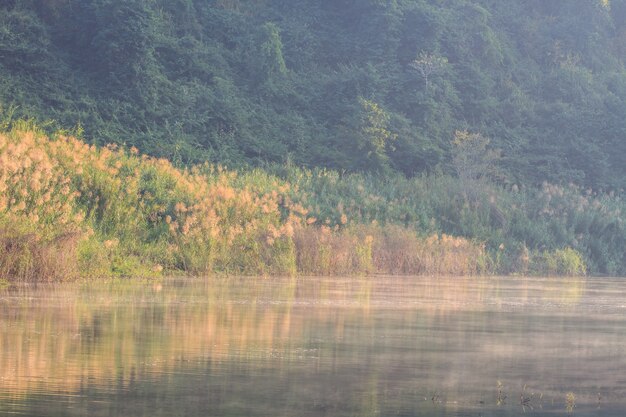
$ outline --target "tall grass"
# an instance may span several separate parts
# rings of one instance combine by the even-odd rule
[[[185,170],[176,169],[167,161],[138,155],[136,149],[127,150],[114,147],[96,148],[71,137],[59,136],[52,140],[33,130],[22,130],[18,127],[0,136],[0,234],[7,243],[1,246],[4,271],[8,278],[55,279],[60,277],[28,266],[36,263],[35,246],[49,253],[70,237],[76,242],[74,261],[83,274],[111,274],[130,275],[154,273],[163,270],[176,270],[199,274],[216,270],[237,273],[261,274],[268,273],[294,273],[292,233],[305,214],[304,209],[289,202],[285,195],[288,185],[277,182],[271,193],[258,189],[251,183],[237,184],[237,174],[217,167],[203,166]],[[19,225],[19,229],[10,228],[9,225]]]
[[[328,226],[314,227],[309,226],[298,228],[294,237],[294,241],[296,248],[298,269],[304,274],[319,275],[362,273],[374,272],[375,268],[372,262],[372,236],[368,235],[364,236],[352,230],[336,228],[332,229]]]
[[[532,273],[543,274],[626,273],[626,235],[623,217],[624,204],[619,195],[598,194],[572,186],[563,187],[546,184],[538,189],[503,188],[483,183],[469,200],[455,179],[444,175],[407,179],[401,177],[381,178],[327,171],[280,167],[235,172],[207,164],[185,169],[176,168],[168,161],[139,154],[136,149],[91,146],[75,138],[59,134],[49,138],[30,123],[15,121],[0,134],[0,279],[21,280],[61,280],[84,276],[120,275],[129,276],[179,272],[192,274],[223,273],[260,275],[275,274],[353,274],[357,273],[424,274]]]
[[[379,269],[389,274],[417,275],[421,274],[436,275],[440,274],[451,275],[474,275],[488,273],[490,265],[489,257],[482,244],[478,244],[465,238],[434,234],[425,238],[420,238],[411,230],[397,226],[376,227],[374,251],[374,262]]]
[[[78,242],[78,235],[74,233],[69,233],[62,235],[58,235],[51,239],[44,240],[36,233],[11,224],[2,224],[0,228],[0,277],[20,281],[29,281],[36,277],[41,280],[56,281],[77,278],[79,274],[78,265],[76,261]]]
[[[471,241],[484,243],[488,259],[486,263],[488,270],[499,273],[568,274],[572,271],[618,275],[626,275],[626,205],[622,191],[601,192],[582,188],[572,184],[565,185],[543,184],[537,187],[510,185],[504,186],[481,182],[473,183],[473,191],[469,197],[456,178],[440,174],[408,179],[400,176],[382,178],[360,174],[342,174],[321,169],[309,170],[291,167],[273,167],[271,172],[295,185],[292,198],[310,209],[309,215],[330,227],[342,224],[341,219],[348,218],[350,224],[369,224],[376,221],[380,226],[399,225],[415,232],[424,239],[433,234],[463,237]],[[578,256],[565,256],[572,265],[554,270],[553,265],[545,261],[546,256],[561,256],[566,249]],[[586,268],[576,265],[579,257]]]

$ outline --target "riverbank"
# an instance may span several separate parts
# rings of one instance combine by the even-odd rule
[[[59,281],[82,277],[117,276],[150,276],[183,272],[195,275],[215,273],[259,275],[289,274],[448,274],[461,275],[507,273],[567,275],[626,271],[623,250],[626,240],[620,196],[585,194],[577,188],[546,185],[540,190],[514,190],[482,183],[470,197],[453,178],[441,175],[408,180],[397,177],[384,179],[286,167],[274,167],[238,172],[207,164],[184,169],[175,167],[171,162],[142,155],[134,148],[126,149],[117,146],[97,147],[60,133],[49,137],[30,123],[17,122],[0,136],[0,278],[11,281]],[[591,230],[599,227],[597,235],[580,229],[583,222]]]

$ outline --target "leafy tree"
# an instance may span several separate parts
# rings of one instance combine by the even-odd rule
[[[384,172],[390,169],[388,151],[393,149],[393,143],[397,136],[389,130],[390,115],[375,102],[359,96],[356,117],[347,128],[346,134],[350,140],[348,143],[353,150],[354,154],[352,158],[352,169],[366,169],[378,172]]]
[[[0,7],[0,65],[8,72],[30,72],[34,74],[46,70],[45,66],[55,59],[50,50],[51,46],[46,29],[34,11],[27,8],[15,7],[2,10]]]
[[[452,142],[453,146],[452,153],[453,157],[452,162],[459,178],[466,197],[473,197],[479,192],[482,184],[486,179],[495,179],[498,174],[497,163],[500,158],[499,152],[488,147],[490,143],[490,139],[479,133],[471,133],[464,130],[462,131],[456,131]]]
[[[262,26],[261,31],[262,31],[260,48],[259,49],[262,69],[266,78],[271,78],[278,75],[284,75],[287,71],[283,54],[283,47],[279,32],[278,26],[273,23],[269,22]]]
[[[444,69],[448,63],[448,60],[444,57],[439,56],[423,52],[420,52],[417,58],[411,62],[410,66],[416,70],[421,74],[423,78],[427,88],[429,87],[429,77],[436,74],[440,73]]]
[[[378,172],[395,169],[409,176],[449,168],[454,148],[448,139],[459,129],[484,133],[502,153],[501,168],[510,181],[531,183],[572,181],[592,188],[626,188],[624,137],[626,130],[626,75],[624,71],[626,28],[626,2],[622,0],[523,1],[509,0],[452,0],[441,2],[418,0],[253,0],[12,0],[0,2],[0,103],[17,109],[15,115],[57,120],[56,125],[70,127],[80,122],[89,141],[123,142],[159,156],[175,156],[183,163],[210,161],[239,165],[291,161],[303,165]],[[377,106],[363,105],[360,96]]]

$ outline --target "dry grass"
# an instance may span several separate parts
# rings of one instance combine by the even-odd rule
[[[311,226],[298,228],[293,237],[296,250],[296,265],[300,273],[314,275],[343,275],[373,272],[371,254],[372,240],[371,236],[360,236],[352,231],[345,229],[339,230],[338,228],[332,229],[326,226],[317,227]]]
[[[457,238],[445,235],[434,235],[427,238],[420,238],[413,230],[393,225],[382,227],[374,225],[341,229],[325,227],[304,227],[297,230],[294,237],[298,269],[301,273],[317,275],[348,274],[368,273],[372,272],[396,275],[437,275],[441,274],[462,275],[473,275],[486,272],[487,256],[483,246],[462,238]]]
[[[416,275],[474,275],[486,272],[485,268],[487,257],[484,246],[460,237],[454,237],[446,235],[433,235],[426,238],[420,238],[413,231],[397,226],[387,226],[375,230],[373,261],[378,272],[389,274]]]
[[[76,233],[70,233],[58,236],[53,239],[45,241],[33,233],[23,233],[13,228],[3,227],[0,230],[0,278],[16,281],[41,282],[72,280],[79,276],[77,257],[77,251],[80,235]]]

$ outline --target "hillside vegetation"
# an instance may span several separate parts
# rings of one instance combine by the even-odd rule
[[[509,184],[573,183],[587,187],[618,190],[626,185],[626,46],[626,0],[444,0],[8,0],[0,3],[0,103],[17,116],[56,121],[50,128],[79,126],[88,142],[126,144],[154,156],[170,158],[175,164],[210,161],[234,167],[290,162],[299,166],[413,176],[425,172],[453,173],[451,143],[455,131],[477,132],[491,139],[490,148],[501,151],[499,182]]]
[[[10,0],[0,2],[0,280],[58,280],[81,276],[227,273],[242,274],[455,274],[506,273],[566,275],[597,274],[626,275],[626,69],[626,0]]]

